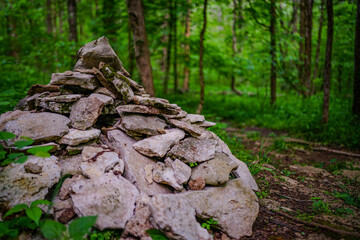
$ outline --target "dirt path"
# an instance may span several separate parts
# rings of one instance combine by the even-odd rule
[[[261,171],[255,175],[260,190],[257,194],[260,201],[260,212],[253,228],[253,235],[242,239],[272,239],[276,240],[287,239],[360,239],[360,158],[326,151],[314,151],[322,145],[313,146],[306,143],[291,143],[284,140],[286,134],[282,132],[274,132],[268,129],[252,128],[239,129],[235,128],[226,128],[227,133],[231,136],[235,136],[252,154],[258,156],[254,168],[261,167]],[[331,148],[336,151],[340,150]]]

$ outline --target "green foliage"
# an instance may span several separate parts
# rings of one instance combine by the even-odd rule
[[[27,152],[33,155],[35,155],[41,157],[48,157],[52,156],[47,152],[49,151],[54,147],[52,146],[38,146],[27,150]]]
[[[112,240],[119,239],[121,236],[121,232],[114,230],[107,230],[101,231],[94,229],[93,229],[89,237],[90,240]]]
[[[168,239],[164,233],[157,229],[153,229],[155,228],[151,229],[146,230],[146,231],[152,239],[153,240],[168,240]]]
[[[336,197],[337,198],[341,199],[347,204],[360,208],[360,196],[359,192],[351,192],[353,193],[346,192],[342,192],[342,193],[335,191],[332,195]]]
[[[209,230],[218,224],[218,221],[216,221],[211,218],[212,219],[210,219],[205,222],[201,224],[201,228],[202,227],[206,229]]]
[[[199,164],[196,162],[194,163],[188,163],[191,168],[195,167]]]
[[[314,201],[313,202],[312,206],[313,210],[317,213],[331,213],[330,205],[329,204],[324,202],[321,200],[320,200],[317,201],[315,200],[319,198],[312,198],[310,199]]]

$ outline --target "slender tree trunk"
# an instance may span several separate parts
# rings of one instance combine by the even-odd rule
[[[167,46],[166,51],[167,49],[166,56],[165,69],[165,73],[164,84],[163,82],[164,87],[163,90],[164,94],[167,94],[168,90],[168,84],[170,75],[171,57],[172,36],[172,32],[173,16],[174,12],[173,14],[172,6],[173,0],[170,0],[169,2],[169,6],[170,20],[168,20],[168,24],[167,25],[169,29],[168,33],[167,42]]]
[[[323,23],[323,19],[325,4],[325,0],[323,0],[321,1],[320,14],[319,24],[318,35],[316,51],[315,66],[314,65],[313,79],[316,79],[318,76],[319,60],[321,43],[322,29]],[[315,90],[315,86],[313,86],[312,90],[312,94],[313,94]]]
[[[353,113],[358,116],[360,117],[360,0],[357,0],[357,12],[356,23],[355,38],[354,59],[354,78],[353,97]]]
[[[130,24],[130,22],[128,22],[128,58],[129,64],[128,71],[131,77],[132,74],[133,76],[134,69],[135,51],[134,53],[133,39]]]
[[[293,8],[291,22],[290,20],[289,27],[293,30],[291,30],[293,34],[297,32],[298,16],[299,0],[293,0]]]
[[[305,30],[306,20],[305,7],[306,9],[305,1],[308,1],[306,0],[302,0],[299,5],[300,7],[300,27],[299,31],[300,37],[301,38],[299,44],[299,59],[298,72],[298,76],[300,84],[300,93],[303,94],[304,94],[305,89],[304,84],[304,68],[305,44],[304,46],[305,38]]]
[[[63,4],[62,0],[58,0],[58,5],[59,9],[58,13],[59,25],[59,34],[61,35],[63,32],[63,10],[64,12],[63,8],[64,4]]]
[[[233,0],[233,17],[232,36],[232,56],[235,62],[235,58],[237,53],[236,41],[237,43],[236,31],[237,21],[239,17],[238,13],[238,9],[237,0]],[[231,88],[234,93],[238,95],[243,95],[241,94],[243,93],[236,89],[236,79],[234,70],[232,71],[231,80]]]
[[[68,15],[69,31],[70,29],[69,36],[69,40],[77,42],[78,41],[77,26],[77,5],[76,0],[68,0]]]
[[[133,34],[136,61],[142,84],[143,84],[145,89],[150,96],[155,96],[155,91],[153,81],[152,69],[150,59],[150,54],[146,32],[145,25],[145,21],[143,11],[143,5],[141,0],[127,0],[127,4],[130,22]]]
[[[270,51],[271,57],[271,104],[274,104],[276,101],[276,9],[275,0],[271,0],[271,9],[270,7],[271,17],[270,29],[271,41]]]
[[[332,54],[333,32],[333,25],[334,27],[333,18],[333,1],[331,0],[327,0],[327,19],[328,17],[327,26],[327,34],[326,55],[325,59],[324,76],[324,91],[323,108],[322,121],[323,123],[327,123],[329,118],[329,105],[330,91],[331,69],[331,60]]]
[[[51,0],[47,0],[46,5],[46,9],[47,15],[46,19],[47,31],[48,34],[52,34],[53,25],[52,24],[52,2]]]
[[[174,91],[177,92],[178,88],[178,84],[177,67],[177,1],[174,1],[174,5],[173,9],[174,11],[173,15],[174,17],[173,26],[174,44],[174,51],[173,66],[174,84]]]
[[[196,112],[199,114],[202,112],[203,107],[204,103],[205,89],[204,75],[203,70],[203,63],[204,43],[204,38],[206,29],[207,19],[206,13],[207,5],[207,0],[204,0],[203,19],[204,19],[203,24],[203,26],[200,35],[200,43],[199,62],[199,70],[200,90],[200,101]]]
[[[187,92],[189,90],[190,72],[190,40],[191,30],[190,26],[191,18],[191,0],[187,0],[187,11],[185,23],[185,35],[184,54],[185,63],[184,70],[183,90],[183,92]]]

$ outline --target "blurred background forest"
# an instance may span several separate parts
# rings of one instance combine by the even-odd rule
[[[354,67],[355,40],[357,13],[360,4],[358,0],[192,0],[142,0],[142,9],[144,16],[154,84],[156,96],[167,98],[181,106],[187,111],[194,113],[197,109],[200,97],[200,63],[201,35],[203,31],[203,71],[205,90],[203,113],[211,120],[227,122],[241,127],[256,126],[285,131],[310,140],[339,145],[354,149],[360,147],[360,104],[354,107],[354,97],[360,93],[359,73],[354,74],[354,69],[360,69],[359,63]],[[33,84],[48,84],[52,73],[72,69],[76,60],[76,52],[81,45],[106,35],[133,80],[142,82],[136,62],[132,29],[129,18],[127,2],[122,0],[3,0],[0,4],[0,113],[11,110]],[[328,118],[323,116],[324,83],[328,78],[330,83],[325,85],[325,89],[330,89]],[[330,34],[333,19],[333,31],[332,54],[326,55]],[[325,72],[326,58],[331,64],[331,73],[329,76],[329,64]],[[204,8],[206,2],[206,29],[204,29]]]

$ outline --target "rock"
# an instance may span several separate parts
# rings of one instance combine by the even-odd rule
[[[110,105],[114,104],[114,99],[112,97],[102,94],[96,93],[94,93],[90,95],[89,98],[96,98],[102,102],[105,104],[103,105],[107,105],[111,104]]]
[[[216,154],[214,158],[199,165],[192,170],[191,181],[200,177],[204,180],[206,184],[211,185],[219,185],[224,183],[228,181],[229,180],[229,176],[231,172],[234,168],[237,168],[237,166],[226,154],[222,153],[216,153]]]
[[[60,190],[58,194],[58,198],[61,200],[65,200],[70,198],[70,195],[73,184],[75,184],[77,181],[87,179],[81,175],[74,175],[74,176],[70,178],[66,178],[62,184]]]
[[[188,184],[191,190],[202,190],[205,186],[206,185],[204,179],[203,179],[200,177],[197,178],[192,180],[190,180]]]
[[[133,145],[134,149],[143,154],[150,157],[156,157],[160,158],[164,157],[171,147],[185,137],[185,132],[179,129],[171,129],[165,131],[166,133],[161,135],[153,136],[137,142],[137,143]]]
[[[72,203],[70,199],[64,200],[60,200],[59,198],[55,198],[54,201],[53,209],[54,209],[55,220],[56,220],[64,224],[68,222],[76,216],[76,214],[74,211]]]
[[[69,126],[70,120],[66,117],[58,114],[45,112],[43,113],[33,113],[22,115],[15,120],[10,121],[6,123],[3,129],[5,131],[14,133],[18,137],[9,142],[19,139],[20,136],[24,136],[29,137],[35,141],[35,144],[42,142],[57,141],[69,131],[68,124]]]
[[[360,181],[360,171],[358,170],[342,170],[342,175],[352,180],[356,181]]]
[[[113,152],[105,152],[103,151],[96,155],[95,154],[96,158],[91,158],[81,164],[81,168],[83,173],[83,175],[92,179],[95,179],[102,176],[103,174],[113,168],[117,164],[121,161],[117,153]],[[83,152],[87,150],[84,148]],[[84,156],[83,154],[83,158],[84,160]]]
[[[50,84],[57,85],[65,85],[78,86],[84,89],[91,90],[93,90],[97,88],[100,84],[95,75],[91,74],[83,74],[78,72],[74,72],[70,75],[69,75],[65,73],[54,73],[52,74]]]
[[[81,98],[83,96],[80,94],[70,94],[68,95],[62,95],[50,97],[46,97],[42,98],[42,101],[47,102],[57,102],[64,103],[75,102]]]
[[[176,161],[173,161],[169,158],[165,160],[166,163],[171,162],[172,170],[173,168],[175,178],[178,184],[182,185],[188,181],[191,175],[191,169],[188,165],[177,159],[174,160]]]
[[[28,156],[28,159],[25,164],[11,164],[5,167],[0,173],[1,190],[0,193],[0,205],[5,206],[5,209],[10,208],[18,204],[23,203],[30,205],[30,203],[36,200],[45,198],[49,191],[48,190],[60,180],[60,172],[61,170],[57,164],[57,157],[53,156],[46,158],[42,158],[34,156]],[[38,166],[42,169],[41,174],[26,173],[25,166],[30,164]]]
[[[73,146],[80,145],[78,144],[89,142],[90,140],[97,139],[100,135],[101,131],[98,129],[91,129],[83,131],[75,129],[70,129],[68,133],[62,137],[62,139],[58,142],[61,144],[65,144]]]
[[[218,123],[207,121],[205,121],[200,123],[196,123],[194,124],[200,127],[207,128],[217,125],[216,124]]]
[[[96,89],[95,93],[100,94],[102,94],[110,97],[114,99],[117,97],[110,91],[106,88],[104,87],[100,87]]]
[[[151,184],[152,184],[153,180],[153,175],[152,175],[154,167],[154,165],[146,165],[144,168],[145,172],[145,176],[148,183]]]
[[[28,96],[20,100],[14,109],[14,110],[18,110],[27,111],[35,110],[37,106],[37,101],[43,97],[49,95],[49,92],[46,92],[42,93],[36,94],[32,96]]]
[[[203,115],[195,114],[187,114],[186,118],[185,119],[191,123],[201,123],[205,121],[205,117]]]
[[[125,168],[125,172],[124,176],[139,189],[139,191],[148,195],[153,195],[163,193],[170,193],[171,190],[159,184],[154,182],[150,184],[146,179],[144,167],[148,165],[155,165],[155,162],[139,153],[132,147],[136,142],[136,141],[128,136],[120,130],[113,130],[107,132],[107,137],[109,141],[110,146],[114,149],[118,150],[124,162]]]
[[[149,136],[158,135],[164,133],[165,133],[165,129],[168,126],[165,121],[155,116],[146,116],[139,114],[122,114],[121,117],[121,123],[119,127],[129,135],[131,136],[135,135],[136,136],[143,136],[141,135]]]
[[[48,102],[42,101],[42,99],[41,98],[38,102],[37,100],[36,106],[50,111],[56,113],[63,114],[67,114],[71,112],[72,107],[74,104],[74,102],[61,102],[63,103],[57,102]]]
[[[110,152],[110,150],[109,149],[105,149],[100,146],[86,146],[83,148],[82,155],[82,159],[84,162],[87,161],[96,161],[96,158],[102,154],[106,152]]]
[[[224,187],[208,187],[202,191],[191,191],[179,194],[177,198],[185,198],[191,206],[195,209],[197,217],[206,219],[210,217],[216,221],[218,221],[218,225],[222,231],[226,233],[230,238],[239,239],[244,236],[252,236],[252,226],[256,218],[259,211],[259,207],[258,200],[251,188],[246,185],[239,179],[235,179],[227,182]]]
[[[101,114],[104,103],[96,98],[82,98],[73,106],[70,115],[70,119],[74,128],[81,130],[85,130],[93,126],[100,114]]]
[[[67,153],[68,151],[68,155],[73,155],[80,154],[84,148],[84,147],[88,146],[92,146],[96,145],[96,144],[98,140],[97,138],[92,140],[91,140],[85,143],[74,146],[68,145],[66,148]]]
[[[110,228],[113,229],[124,229],[126,222],[132,218],[135,207],[135,201],[139,194],[139,192],[134,185],[133,185],[127,180],[121,176],[116,176],[111,173],[107,173],[98,178],[92,179],[80,180],[73,185],[72,190],[71,198],[74,204],[74,211],[80,216],[98,216],[95,226],[101,230]]]
[[[158,183],[166,184],[173,187],[175,189],[179,191],[183,190],[183,186],[178,183],[177,182],[175,178],[173,169],[172,169],[171,165],[163,163],[164,162],[157,162],[153,170],[153,180]]]
[[[29,149],[36,147],[50,146],[54,147],[47,152],[51,153],[55,152],[61,149],[61,146],[59,144],[52,142],[48,142],[50,143],[47,143],[39,145],[33,145],[22,148],[21,150],[19,149],[20,152],[25,152]]]
[[[112,170],[114,175],[123,175],[124,171],[124,163],[122,159],[120,159],[119,163],[116,165],[115,166]]]
[[[14,111],[9,111],[0,115],[0,130],[2,130],[7,122],[18,119],[20,117],[23,115],[26,115],[31,113],[27,111],[16,110]]]
[[[140,194],[137,199],[136,202],[135,214],[134,215],[126,224],[124,231],[122,235],[122,238],[126,236],[132,236],[143,239],[144,238],[148,237],[149,239],[149,236],[146,231],[146,230],[154,228],[155,227],[151,224],[150,219],[151,213],[148,204],[150,202],[150,198],[145,194]]]
[[[149,203],[149,207],[151,212],[151,223],[158,229],[164,232],[166,236],[170,239],[178,240],[185,240],[212,239],[212,236],[203,228],[200,225],[196,220],[195,215],[195,211],[191,204],[184,198],[178,196],[180,195],[160,194],[153,197]]]
[[[168,118],[183,117],[187,116],[186,115],[186,111],[185,113],[180,109],[166,109],[151,107],[152,106],[134,105],[129,104],[127,105],[122,105],[117,107],[116,109],[121,116],[123,112],[124,113],[136,113],[143,114],[158,115],[162,115]]]
[[[27,93],[28,96],[32,96],[39,93],[50,92],[59,92],[60,90],[60,86],[54,85],[46,85],[36,84],[31,86]]]
[[[330,173],[323,169],[314,167],[312,166],[304,166],[296,165],[292,165],[288,167],[290,170],[306,174],[308,176],[321,176],[319,175],[325,176],[329,176],[330,174]]]
[[[134,103],[138,105],[142,105],[149,106],[157,108],[163,108],[168,109],[166,108],[175,109],[180,109],[177,105],[173,104],[170,104],[168,100],[159,98],[151,97],[134,96]]]
[[[37,165],[32,163],[26,163],[24,166],[25,172],[28,173],[38,174],[42,172],[42,166]]]
[[[198,139],[190,137],[181,141],[177,144],[169,151],[167,156],[173,159],[177,158],[182,161],[188,163],[203,162],[209,160],[215,156],[215,151],[216,141],[212,139]]]
[[[104,62],[106,64],[111,66],[115,71],[119,71],[119,70],[123,72],[123,68],[122,64],[120,60],[110,45],[108,40],[105,36],[86,44],[82,47],[81,47],[77,53],[77,62],[74,69],[78,70],[85,69],[91,69],[94,67],[98,67],[100,62]]]
[[[199,137],[202,133],[202,131],[196,126],[189,124],[185,122],[174,119],[170,119],[169,122],[176,127],[177,127],[184,130],[190,134],[194,137]]]
[[[242,180],[244,184],[245,184],[251,188],[255,191],[258,191],[259,189],[257,184],[250,172],[246,164],[243,162],[237,159],[232,155],[229,156],[233,158],[234,161],[238,160],[237,161],[238,166],[236,170],[233,171],[233,174],[238,178]]]
[[[94,67],[92,69],[94,74],[95,74],[97,78],[104,87],[109,90],[112,94],[116,96],[116,98],[120,98],[121,96],[120,92],[118,92],[114,85],[113,86],[112,82],[108,81],[101,71]]]
[[[77,154],[79,155],[69,156],[64,156],[59,158],[59,165],[61,169],[61,176],[64,176],[68,174],[73,175],[81,175],[82,173],[80,166],[82,162],[82,158],[81,154]]]

